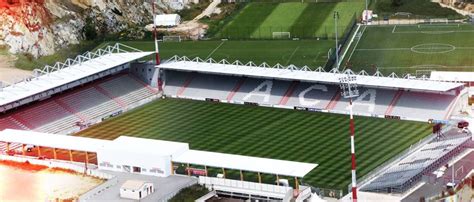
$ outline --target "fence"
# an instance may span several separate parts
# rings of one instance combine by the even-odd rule
[[[409,18],[394,18],[378,19],[374,20],[369,24],[372,25],[408,25],[425,24],[429,24],[433,22],[433,20],[437,20],[435,19],[419,17],[411,17]],[[444,23],[448,24],[457,23],[462,23],[465,21],[461,20],[448,20]],[[443,23],[438,21],[434,23],[438,24]]]
[[[341,52],[343,47],[348,48],[350,48],[347,44],[352,33],[355,34],[357,33],[353,33],[355,28],[357,27],[357,18],[356,13],[355,13],[352,18],[351,23],[346,28],[343,33],[343,35],[339,43],[339,50],[338,54],[340,55]],[[329,57],[325,66],[325,69],[331,69],[334,65],[336,62],[336,49],[332,50],[330,57]]]

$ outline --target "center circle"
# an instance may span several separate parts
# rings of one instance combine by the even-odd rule
[[[449,44],[435,43],[428,43],[426,44],[421,44],[411,47],[411,51],[416,53],[427,54],[438,54],[450,52],[455,50],[457,48],[454,46]]]

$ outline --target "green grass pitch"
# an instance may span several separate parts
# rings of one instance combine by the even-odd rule
[[[398,74],[407,73],[413,74],[426,72],[426,70],[465,71],[474,71],[474,25],[460,24],[421,24],[419,25],[374,26],[362,28],[363,34],[359,41],[355,40],[353,44],[354,51],[350,50],[346,56],[355,71],[364,69],[370,73],[375,71],[374,65],[381,71],[386,74],[393,72]]]
[[[199,57],[203,59],[210,58],[217,60],[226,59],[230,61],[240,60],[244,63],[251,61],[257,64],[265,62],[271,65],[278,63],[285,65],[293,64],[301,67],[306,65],[312,68],[316,68],[320,66],[324,66],[327,60],[328,50],[334,46],[334,41],[330,40],[302,40],[296,41],[284,40],[264,40],[260,41],[194,41],[172,42],[163,42],[159,44],[160,48],[160,54],[164,60],[175,55],[191,57],[189,58]],[[121,41],[121,43],[146,51],[154,51],[154,43],[151,41]],[[110,42],[107,44],[112,44],[115,42]]]
[[[250,3],[231,21],[217,34],[217,37],[233,39],[249,38],[258,39],[272,39],[272,32],[290,32],[292,37],[309,38],[321,37],[326,38],[334,38],[335,26],[333,15],[334,11],[338,11],[340,17],[338,27],[340,38],[344,31],[351,21],[356,13],[358,14],[362,12],[364,6],[363,1],[355,1],[353,2],[323,3],[300,3],[296,2],[284,3]]]
[[[349,121],[349,116],[322,113],[295,111],[291,110],[205,102],[186,100],[162,99],[90,128],[76,135],[105,139],[113,139],[121,135],[125,135],[156,139],[185,142],[190,143],[190,147],[194,149],[287,160],[315,163],[320,165],[304,178],[304,182],[320,187],[346,190],[351,179],[350,164],[350,142],[348,125]],[[364,117],[355,117],[356,129],[356,146],[358,177],[362,176],[430,133],[428,124],[422,123]]]

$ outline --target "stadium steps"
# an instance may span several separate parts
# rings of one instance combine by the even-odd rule
[[[18,129],[29,130],[29,128],[25,126],[25,125],[13,118],[14,117],[9,116],[2,119],[0,119],[0,131],[4,130],[5,129]]]
[[[387,109],[385,113],[385,115],[391,115],[391,113],[392,113],[395,106],[398,102],[403,93],[403,90],[401,89],[397,91],[397,92],[390,103],[388,108]]]
[[[235,95],[240,89],[243,84],[245,83],[246,79],[246,77],[241,77],[238,82],[235,86],[231,91],[227,97],[227,101],[231,101]]]
[[[27,127],[31,129],[36,129],[43,126],[43,125],[51,123],[61,119],[65,117],[71,116],[72,114],[59,105],[53,100],[47,100],[41,103],[25,109],[11,116],[25,125]]]
[[[66,96],[61,99],[65,104],[75,111],[79,113],[84,116],[86,120],[90,120],[114,111],[120,109],[119,105],[115,103],[115,101],[111,99],[97,90],[94,86],[90,86],[84,89],[79,92]]]
[[[55,99],[54,102],[55,102],[61,107],[65,110],[74,115],[78,118],[83,121],[86,121],[87,119],[86,117],[77,111],[75,110],[71,107],[59,99]]]
[[[136,81],[144,86],[149,92],[153,94],[156,94],[160,91],[156,89],[155,89],[148,84],[144,82],[136,76],[132,74],[129,74],[130,77]]]
[[[297,81],[293,81],[285,93],[281,100],[280,100],[278,105],[286,105],[288,101],[299,84],[301,82]]]
[[[325,109],[328,110],[333,110],[336,106],[338,102],[341,98],[341,94],[340,89],[337,89],[336,93],[335,94],[332,98],[330,102],[328,104]]]
[[[27,121],[21,117],[20,117],[18,113],[16,114],[14,114],[10,117],[18,123],[26,127],[26,128],[33,129],[36,127],[32,125]]]
[[[141,83],[134,79],[133,76],[127,74],[119,77],[115,79],[99,84],[99,86],[109,93],[110,95],[119,99],[128,106],[129,105],[140,101],[147,98],[157,94],[148,89]]]
[[[191,83],[195,76],[195,73],[191,72],[188,76],[185,82],[182,87],[178,90],[177,96],[180,97],[178,96],[182,96],[182,95],[186,89]]]
[[[125,108],[127,107],[127,105],[124,101],[119,98],[114,96],[106,90],[100,86],[96,84],[96,85],[93,86],[96,90],[109,98],[115,101],[120,107]]]

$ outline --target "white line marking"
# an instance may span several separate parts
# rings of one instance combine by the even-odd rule
[[[392,31],[392,33],[395,33],[395,28],[396,30],[397,25],[395,25]]]
[[[216,51],[223,45],[225,41],[223,41],[209,54],[206,58],[206,60],[210,58],[215,52]]]
[[[299,48],[301,46],[297,46],[292,53],[286,63],[286,65],[288,65],[294,55]]]
[[[350,58],[351,60],[353,54],[357,48],[358,44],[359,43],[361,39],[364,35],[363,35],[367,27],[365,26],[361,33],[361,35],[357,42],[356,43],[354,48],[349,56],[350,57],[346,60],[349,61],[350,61]]]

